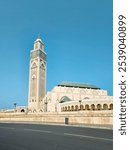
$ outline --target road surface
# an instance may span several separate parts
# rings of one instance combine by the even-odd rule
[[[0,150],[112,150],[113,148],[113,138],[112,140],[113,135],[112,130],[102,129],[97,129],[82,127],[61,126],[53,125],[42,125],[30,124],[4,123],[0,123]]]

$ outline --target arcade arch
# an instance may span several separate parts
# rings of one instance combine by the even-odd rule
[[[62,112],[67,111],[87,111],[91,110],[92,111],[97,110],[95,111],[106,110],[113,110],[113,104],[112,103],[108,104],[104,103],[105,104],[99,104],[101,103],[96,104],[92,103],[94,104],[86,104],[76,105],[78,104],[74,105],[69,105],[61,107],[61,110]]]

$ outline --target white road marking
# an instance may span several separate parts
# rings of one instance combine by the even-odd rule
[[[112,139],[104,138],[96,137],[83,135],[74,134],[64,133],[64,135],[72,136],[81,137],[94,139],[103,140],[110,141],[114,141]]]
[[[79,137],[86,138],[95,139],[100,140],[113,141],[113,139],[104,138],[91,136],[81,135],[77,134],[63,133],[64,135],[71,136]],[[29,129],[24,128],[26,129],[23,130],[28,131],[38,132],[45,133],[49,133],[56,134],[56,133],[51,131],[45,130]],[[8,127],[1,127],[0,125],[0,129],[13,129],[13,130],[16,128]]]
[[[32,131],[36,132],[49,133],[53,133],[50,131],[42,130],[30,129],[23,129],[26,131]]]
[[[6,127],[0,127],[0,129],[14,129],[16,128]]]

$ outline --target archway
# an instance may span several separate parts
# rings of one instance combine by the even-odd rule
[[[101,109],[101,104],[97,104],[97,110],[101,110],[102,108]]]
[[[67,111],[67,105],[65,108],[65,111]]]
[[[103,105],[103,110],[108,110],[108,105],[106,104]]]
[[[72,104],[71,109],[71,111],[74,111],[74,106]]]
[[[84,110],[84,106],[82,105],[80,105],[80,110]]]
[[[71,110],[69,105],[68,107],[68,111],[70,111]]]
[[[34,108],[33,113],[36,113],[36,109],[35,110]]]
[[[110,104],[109,108],[111,109],[109,110],[113,110],[113,104]]]
[[[75,106],[75,111],[78,111],[78,105]]]
[[[25,112],[25,110],[23,109],[21,109],[21,112]]]
[[[43,112],[43,110],[41,108],[39,112]]]
[[[89,110],[89,105],[87,103],[85,106],[85,110]]]
[[[95,105],[93,103],[91,106],[91,110],[95,110]]]

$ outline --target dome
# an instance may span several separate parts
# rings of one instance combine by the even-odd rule
[[[67,96],[63,96],[60,100],[60,104],[61,103],[67,102],[72,100],[68,97]]]

